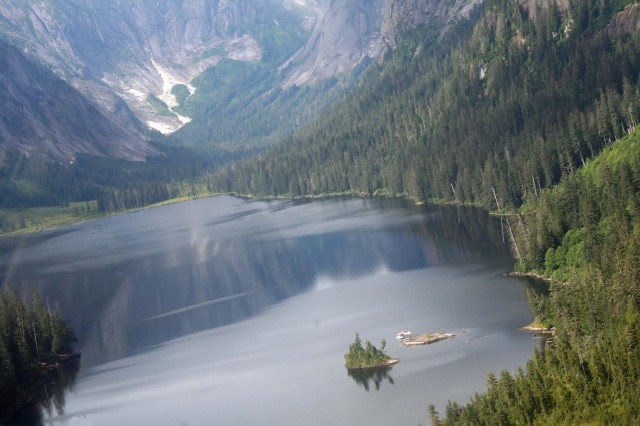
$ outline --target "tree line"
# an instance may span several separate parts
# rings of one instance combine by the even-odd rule
[[[361,194],[385,193],[406,195],[417,200],[452,200],[495,207],[493,189],[504,206],[512,208],[557,182],[623,134],[638,121],[640,110],[638,36],[628,32],[624,21],[630,14],[619,14],[627,1],[573,1],[565,11],[551,1],[548,8],[537,7],[534,13],[514,1],[490,1],[441,37],[423,28],[404,38],[382,64],[372,64],[355,90],[342,98],[341,102],[293,136],[255,158],[227,167],[215,176],[218,189],[246,194],[292,196],[346,192]]]
[[[85,155],[78,155],[73,164],[61,164],[50,161],[46,156],[35,153],[26,155],[15,150],[8,150],[3,153],[4,157],[0,163],[0,233],[35,225],[22,218],[30,215],[19,215],[12,212],[35,207],[68,207],[71,202],[81,202],[85,206],[94,206],[96,200],[98,212],[112,212],[141,207],[175,197],[212,192],[212,186],[202,178],[223,164],[252,154],[256,151],[242,149],[234,150],[200,147],[194,148],[176,147],[153,141],[160,154],[139,162]],[[75,209],[74,213],[82,214],[82,209]],[[3,214],[4,209],[12,209],[8,214]]]
[[[0,407],[0,422],[11,421],[24,410],[25,406],[35,403],[44,388],[47,396],[44,406],[51,410],[52,399],[59,411],[64,400],[64,391],[52,392],[50,383],[45,382],[48,372],[56,370],[56,365],[63,360],[74,355],[73,346],[76,341],[75,335],[71,327],[64,322],[59,311],[42,301],[38,293],[34,293],[29,306],[11,286],[0,289],[0,393],[2,400]]]
[[[600,424],[638,424],[640,420],[640,400],[637,393],[640,375],[640,129],[610,146],[582,169],[567,176],[559,186],[541,192],[538,198],[528,201],[519,211],[526,226],[517,228],[517,240],[524,254],[520,268],[551,278],[550,296],[542,311],[534,312],[547,324],[555,328],[554,347],[544,347],[536,351],[526,367],[514,373],[504,371],[498,376],[489,374],[487,393],[475,396],[467,406],[452,402],[447,406],[444,419],[435,418],[441,425],[474,424],[580,424],[596,421]]]
[[[640,21],[640,5],[624,0],[593,0],[543,3],[490,0],[442,37],[422,28],[404,38],[382,64],[373,64],[357,88],[333,109],[284,142],[257,157],[229,166],[212,177],[217,188],[246,194],[291,196],[328,193],[403,194],[420,201],[441,200],[474,203],[505,212],[519,269],[553,279],[547,296],[538,293],[531,303],[537,318],[556,329],[553,344],[535,351],[531,360],[521,370],[488,375],[487,392],[476,395],[468,404],[450,403],[441,418],[431,405],[428,413],[434,424],[578,424],[596,421],[603,424],[639,424],[640,404],[637,393],[640,374],[640,180],[639,135],[636,129],[640,115],[640,35],[635,29]]]
[[[380,349],[376,348],[370,341],[366,341],[364,347],[358,334],[356,334],[354,341],[350,346],[348,352],[344,355],[347,369],[356,368],[361,368],[381,366],[385,366],[388,361],[392,359],[384,351],[386,346],[386,342],[383,338]]]

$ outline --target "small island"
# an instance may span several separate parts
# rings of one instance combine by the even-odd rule
[[[438,342],[447,339],[455,337],[455,334],[437,332],[435,333],[426,333],[402,338],[401,341],[405,346],[414,346],[430,344]]]
[[[382,340],[380,349],[376,348],[370,341],[366,341],[364,348],[358,334],[356,334],[354,342],[350,345],[349,350],[345,355],[346,367],[348,369],[377,368],[384,367],[389,367],[398,363],[401,360],[390,357],[384,352],[386,345],[386,340]]]

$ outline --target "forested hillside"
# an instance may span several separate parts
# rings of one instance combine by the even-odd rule
[[[553,2],[521,2],[490,0],[467,21],[461,22],[441,38],[422,29],[404,37],[382,65],[373,65],[355,93],[347,95],[333,112],[324,115],[297,135],[257,159],[233,166],[218,176],[218,187],[241,193],[295,195],[340,192],[406,194],[418,200],[442,199],[476,203],[495,208],[494,188],[503,207],[513,207],[555,183],[626,132],[637,121],[640,110],[638,86],[640,39],[636,30],[640,12],[638,5],[628,0],[570,2],[566,8]]]
[[[550,297],[534,297],[531,302],[537,319],[556,330],[550,344],[538,350],[524,368],[514,373],[489,374],[487,394],[477,395],[468,405],[449,404],[441,420],[431,405],[432,424],[640,424],[640,402],[637,392],[640,376],[640,135],[636,128],[640,115],[640,6],[637,2],[592,0],[560,2],[490,0],[467,21],[458,23],[446,36],[437,38],[424,29],[405,36],[383,64],[373,66],[356,91],[343,99],[340,106],[260,158],[236,164],[215,176],[218,187],[243,193],[296,196],[332,193],[403,194],[418,200],[440,200],[474,203],[506,213],[518,270],[550,279]]]
[[[464,408],[454,403],[448,406],[443,424],[591,424],[631,425],[640,423],[640,400],[638,396],[640,371],[640,131],[636,131],[605,150],[596,160],[588,162],[584,168],[567,176],[561,184],[549,190],[543,190],[539,197],[526,203],[521,209],[527,231],[519,236],[521,246],[531,245],[524,260],[525,267],[553,279],[550,300],[538,305],[537,316],[546,323],[555,327],[555,348],[537,351],[526,367],[515,374],[502,372],[497,380],[493,374],[488,377],[488,393],[476,397]]]
[[[242,62],[229,59],[224,59],[214,67],[210,68],[192,82],[198,88],[194,95],[188,96],[187,86],[177,86],[174,90],[180,105],[175,110],[179,113],[192,118],[192,122],[180,129],[169,137],[169,142],[174,145],[199,146],[214,146],[237,151],[242,150],[263,149],[281,140],[322,111],[342,93],[352,87],[365,63],[352,73],[348,73],[338,78],[330,78],[311,86],[293,86],[286,88],[281,87],[283,76],[274,73],[272,69],[260,64]]]

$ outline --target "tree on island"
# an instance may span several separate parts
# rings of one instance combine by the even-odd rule
[[[354,341],[350,346],[349,351],[345,354],[346,368],[363,368],[372,367],[387,366],[398,361],[387,355],[384,351],[386,344],[386,340],[381,340],[381,349],[376,348],[370,341],[366,341],[364,348],[357,332]]]
[[[0,291],[0,394],[3,398],[0,408],[0,423],[16,420],[16,416],[23,416],[26,410],[38,412],[39,394],[44,392],[46,400],[42,406],[50,412],[52,402],[60,412],[64,394],[49,388],[54,380],[52,376],[63,376],[68,381],[67,361],[77,364],[78,357],[73,352],[73,345],[76,339],[72,328],[64,322],[59,311],[43,304],[38,293],[34,293],[31,306],[27,305],[12,287],[6,287]],[[77,366],[70,369],[74,378]],[[35,404],[36,409],[32,410],[28,407]]]

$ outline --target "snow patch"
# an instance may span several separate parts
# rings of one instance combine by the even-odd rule
[[[127,93],[131,94],[136,97],[139,101],[143,101],[146,99],[146,95],[142,92],[138,90],[130,88],[126,88],[125,91],[125,93]]]
[[[154,67],[161,77],[163,82],[162,94],[157,97],[165,103],[170,111],[178,118],[182,125],[176,127],[168,124],[151,121],[147,123],[149,127],[164,134],[169,134],[174,132],[187,123],[191,122],[191,118],[176,113],[173,109],[179,105],[175,96],[172,92],[172,89],[177,85],[182,85],[186,86],[191,96],[196,92],[196,88],[189,83],[181,81],[170,73],[170,72],[160,66],[152,59],[151,61]],[[130,93],[134,89],[129,89]]]
[[[157,71],[160,75],[163,81],[162,94],[158,98],[164,102],[170,109],[179,105],[175,97],[171,92],[174,86],[179,85],[185,85],[188,89],[190,94],[193,95],[197,89],[195,87],[188,83],[180,81],[179,79],[173,76],[165,69],[161,68],[152,58],[151,62]]]
[[[151,121],[147,121],[147,123],[148,127],[159,132],[163,134],[170,134],[176,131],[177,129],[173,126],[169,124]]]

